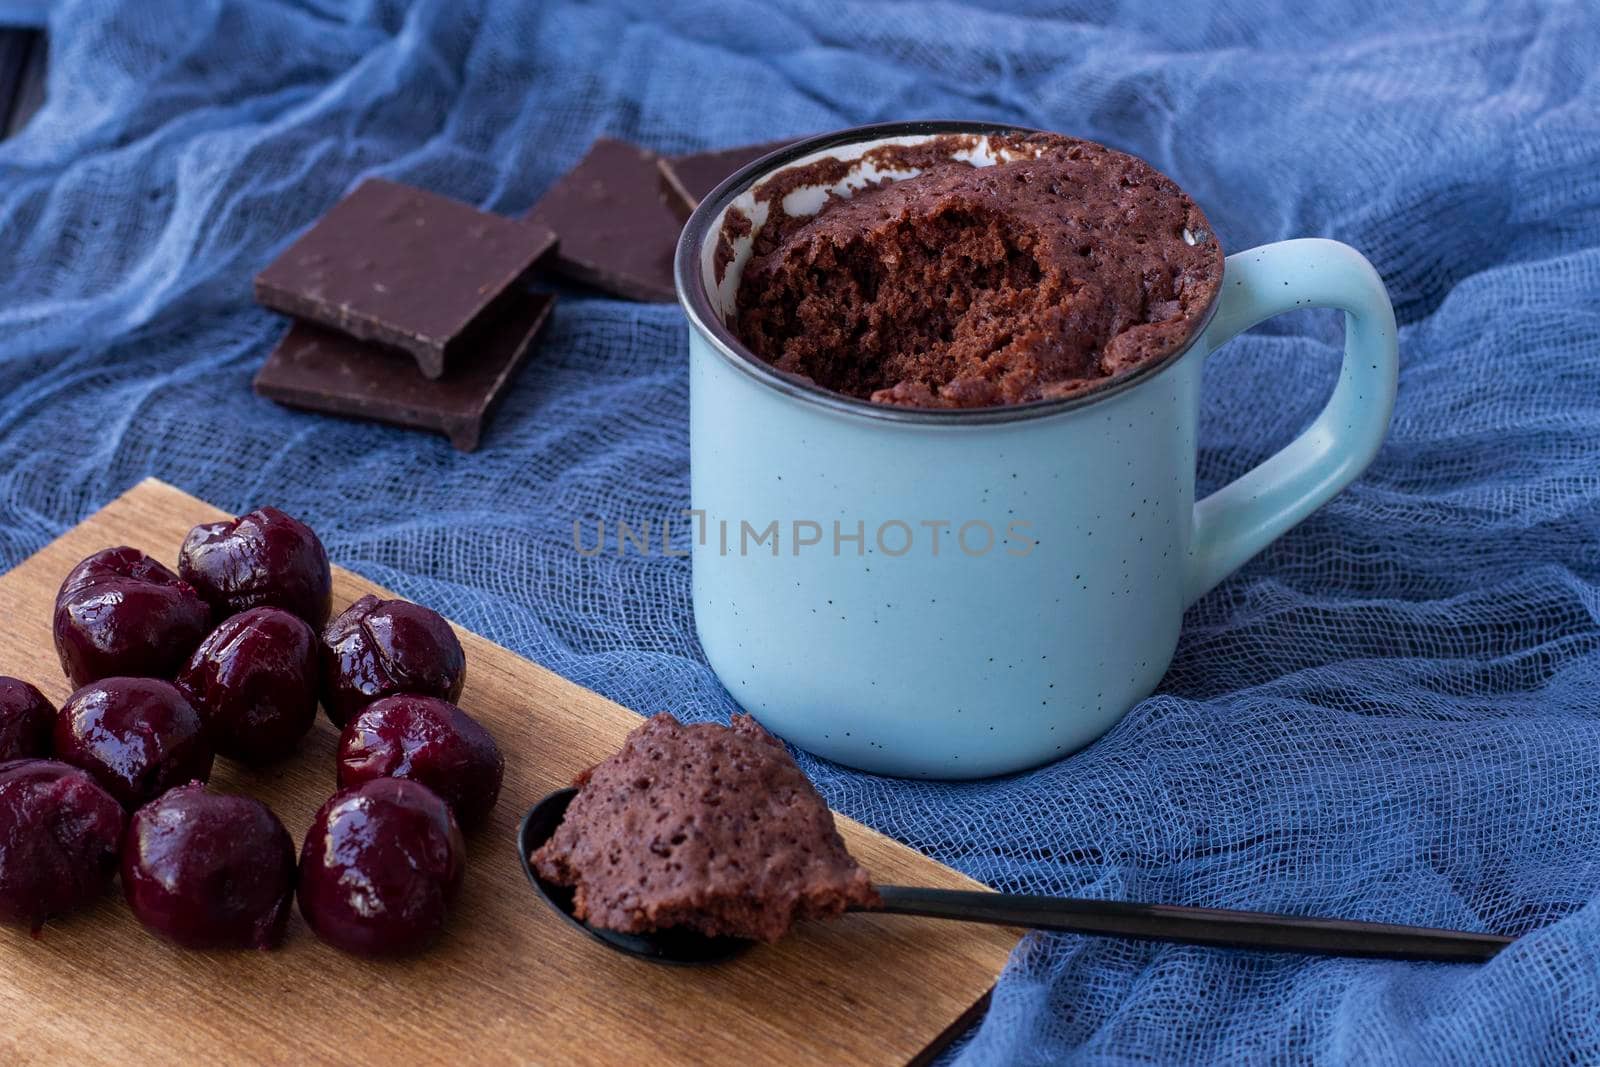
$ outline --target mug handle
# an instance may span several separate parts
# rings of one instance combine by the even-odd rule
[[[1333,307],[1345,311],[1345,351],[1338,382],[1325,408],[1307,429],[1275,455],[1194,505],[1185,601],[1189,605],[1349,484],[1372,462],[1386,434],[1394,404],[1398,371],[1396,324],[1391,303],[1378,273],[1360,253],[1340,242],[1323,239],[1295,239],[1259,247],[1227,257],[1218,308],[1200,340],[1208,355],[1233,337],[1270,316],[1304,307]]]

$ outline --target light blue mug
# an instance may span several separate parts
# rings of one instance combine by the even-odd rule
[[[1398,376],[1395,320],[1383,283],[1367,260],[1346,245],[1320,238],[1286,241],[1231,255],[1210,322],[1183,351],[1087,395],[1021,406],[949,412],[877,406],[783,375],[749,352],[725,323],[751,238],[717,249],[727,208],[756,212],[749,188],[776,170],[828,155],[848,160],[885,141],[918,142],[941,134],[1013,132],[1013,128],[951,122],[885,124],[827,135],[791,146],[733,175],[698,207],[682,233],[675,262],[678,294],[689,320],[693,600],[698,633],[709,663],[737,701],[774,732],[806,750],[853,767],[889,775],[971,778],[1017,771],[1067,754],[1098,737],[1157,686],[1172,658],[1185,608],[1350,482],[1371,462],[1388,429]],[[1309,306],[1345,311],[1344,363],[1330,401],[1312,424],[1282,451],[1201,502],[1193,499],[1200,383],[1205,357],[1233,336],[1274,314]]]

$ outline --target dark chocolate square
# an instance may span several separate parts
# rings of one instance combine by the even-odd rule
[[[514,289],[492,321],[457,353],[444,377],[431,381],[402,353],[310,323],[295,322],[266,360],[253,385],[258,394],[288,406],[325,413],[371,419],[407,427],[442,432],[459,451],[475,450],[492,407],[504,395],[548,318],[554,296]]]
[[[548,228],[491,214],[427,191],[381,179],[368,179],[330,210],[254,280],[256,301],[275,310],[346,333],[356,339],[392,346],[412,355],[424,376],[439,379],[473,330],[489,319],[494,305],[556,242]]]
[[[662,180],[677,214],[684,219],[725,179],[748,164],[795,142],[791,141],[776,141],[724,149],[659,158],[658,165]]]
[[[601,137],[576,167],[551,188],[526,216],[529,221],[553,229],[560,238],[553,269],[562,276],[624,298],[647,302],[674,301],[673,259],[682,222],[667,201],[653,152],[622,141]]]

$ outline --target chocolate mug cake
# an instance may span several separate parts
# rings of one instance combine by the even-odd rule
[[[930,408],[976,408],[1071,396],[1178,351],[1202,324],[1220,285],[1223,257],[1203,212],[1177,185],[1141,160],[1088,141],[1050,133],[990,137],[991,166],[968,162],[978,138],[953,134],[914,146],[885,145],[867,156],[885,176],[851,189],[848,165],[830,157],[781,171],[754,188],[754,200],[768,212],[740,281],[732,326],[748,348],[776,367],[826,388],[875,403]],[[788,213],[791,194],[809,187],[830,189],[815,213]],[[724,225],[738,230],[749,219],[732,211]]]
[[[785,741],[844,765],[890,775],[973,778],[1018,771],[1068,754],[1099,736],[1160,685],[1176,648],[1185,608],[1357,477],[1379,450],[1393,406],[1398,365],[1394,313],[1375,269],[1353,248],[1320,238],[1285,241],[1224,257],[1205,215],[1176,184],[1135,158],[1077,138],[994,123],[915,120],[841,130],[800,140],[730,176],[697,206],[680,237],[674,275],[689,328],[691,511],[730,536],[693,539],[694,618],[701,649],[734,700]],[[1195,483],[1203,367],[1229,338],[1274,315],[1313,306],[1344,311],[1345,356],[1338,382],[1318,418],[1271,459],[1206,497]]]

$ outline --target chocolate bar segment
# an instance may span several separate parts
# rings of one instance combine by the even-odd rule
[[[255,279],[256,301],[281,312],[348,334],[353,339],[392,346],[412,355],[424,377],[439,378],[460,349],[472,343],[471,333],[492,317],[494,306],[537,261],[554,247],[556,237],[547,228],[479,211],[474,207],[416,188],[381,179],[368,179],[326,214]]]
[[[458,450],[475,451],[489,413],[508,388],[547,321],[554,296],[514,289],[489,325],[471,343],[452,355],[452,364],[444,378],[429,380],[401,353],[312,324],[296,322],[266,360],[254,383],[256,393],[288,406],[330,414],[350,416],[444,433]]]
[[[725,179],[748,164],[792,143],[792,141],[776,141],[725,149],[659,158],[658,165],[664,186],[677,214],[684,219]]]
[[[603,137],[595,142],[580,163],[547,192],[526,217],[530,222],[553,229],[560,238],[553,269],[562,276],[624,298],[647,302],[675,301],[672,262],[682,224],[663,191],[654,153],[623,141]]]

